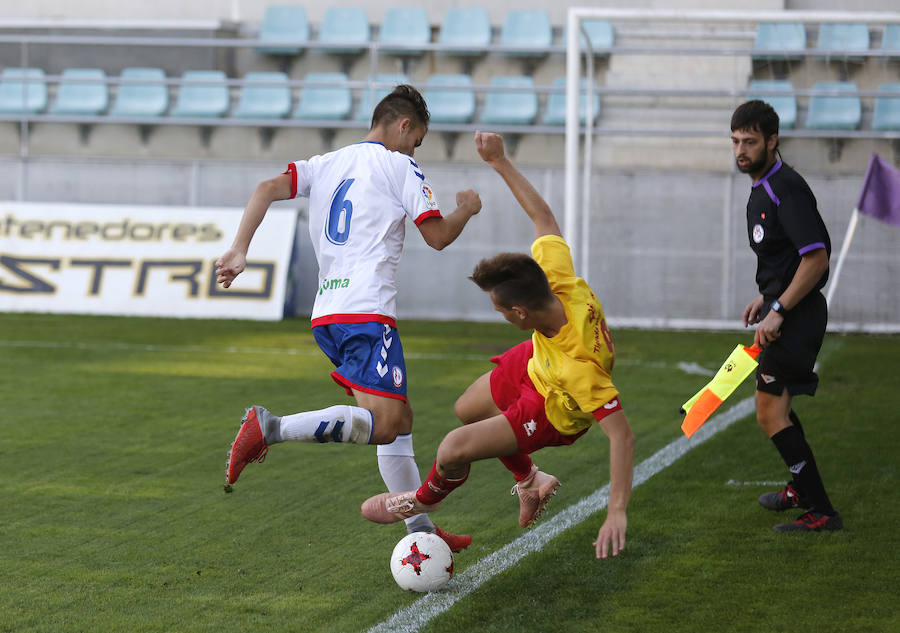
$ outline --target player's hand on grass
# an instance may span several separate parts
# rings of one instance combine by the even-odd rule
[[[456,199],[457,207],[465,207],[470,211],[470,215],[474,215],[480,212],[482,205],[479,194],[473,190],[470,189],[457,192]]]
[[[476,131],[474,136],[476,148],[480,156],[486,162],[491,163],[505,159],[505,154],[503,140],[500,135],[493,133]]]
[[[235,249],[230,249],[216,261],[216,268],[217,282],[222,284],[225,288],[229,288],[236,276],[244,270],[246,265],[246,259],[244,254]]]
[[[745,327],[758,323],[760,319],[760,315],[764,301],[763,295],[758,295],[755,299],[748,304],[743,313],[743,322]]]
[[[606,559],[610,554],[615,557],[625,548],[625,537],[627,526],[627,518],[625,512],[621,511],[610,511],[607,516],[606,520],[600,529],[596,541],[592,544],[595,546],[596,556],[599,559]]]

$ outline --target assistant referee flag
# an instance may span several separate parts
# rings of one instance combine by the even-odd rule
[[[749,347],[739,344],[728,357],[712,380],[682,406],[682,412],[686,413],[682,426],[682,431],[687,437],[691,437],[723,402],[754,370],[757,366],[756,358],[762,349],[754,345]]]

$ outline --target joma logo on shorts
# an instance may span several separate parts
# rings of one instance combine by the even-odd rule
[[[322,294],[326,291],[338,289],[348,288],[350,283],[350,278],[346,278],[342,279],[333,279],[331,280],[327,279],[322,282],[318,294]]]

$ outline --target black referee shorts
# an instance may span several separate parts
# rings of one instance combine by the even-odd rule
[[[813,370],[817,356],[822,344],[827,324],[827,306],[824,296],[818,291],[813,291],[787,314],[782,325],[780,337],[765,347],[758,357],[758,365],[756,373],[757,390],[774,395],[781,395],[785,387],[790,395],[814,395],[818,385],[818,376]],[[763,316],[769,312],[771,301],[767,300],[762,312]]]

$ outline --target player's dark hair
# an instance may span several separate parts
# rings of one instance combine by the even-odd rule
[[[780,121],[777,113],[771,105],[761,100],[750,100],[737,107],[731,118],[731,131],[737,131],[744,130],[761,132],[766,143],[771,136],[778,134]]]
[[[425,100],[419,91],[409,84],[400,84],[395,87],[393,91],[382,99],[375,108],[373,113],[371,127],[374,128],[383,123],[391,123],[402,118],[408,117],[416,123],[423,125],[427,128],[430,120],[430,115]]]
[[[545,307],[552,301],[553,295],[545,273],[533,258],[521,253],[502,253],[480,261],[469,278],[485,291],[493,293],[495,301],[502,307],[509,308],[520,306],[534,310],[539,310]]]

